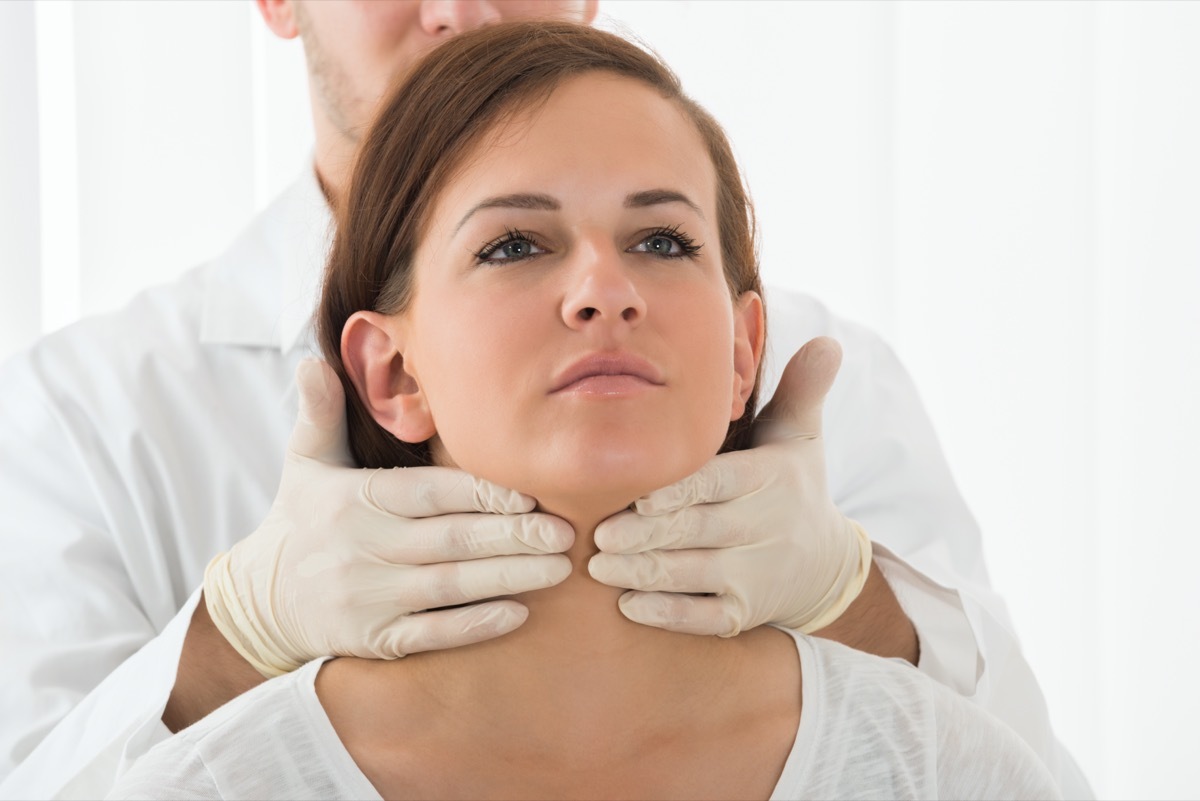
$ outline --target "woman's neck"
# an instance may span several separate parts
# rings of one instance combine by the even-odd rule
[[[572,563],[572,572],[564,582],[547,589],[513,596],[529,608],[530,615],[523,629],[534,623],[530,631],[548,636],[551,632],[565,642],[608,644],[645,634],[644,627],[633,624],[621,615],[617,603],[624,590],[602,584],[591,577],[588,568],[589,560],[600,551],[594,543],[594,531],[605,519],[627,508],[628,504],[616,500],[585,502],[557,502],[551,498],[539,502],[537,511],[557,516],[566,521],[575,532],[574,544],[565,553]]]
[[[564,517],[577,531],[569,554],[575,570],[558,586],[513,597],[529,607],[529,619],[513,633],[475,645],[414,655],[398,661],[337,660],[320,673],[317,690],[341,738],[367,776],[385,796],[509,797],[730,796],[768,797],[786,759],[799,715],[799,665],[791,638],[765,627],[728,639],[678,634],[636,624],[623,617],[616,603],[623,590],[598,583],[587,572],[595,527],[614,510],[595,515],[544,503],[543,510]],[[462,753],[474,755],[472,772],[460,771]],[[433,784],[413,783],[413,776],[423,776]]]
[[[576,531],[576,541],[568,553],[574,568],[568,579],[553,587],[513,597],[529,607],[529,619],[516,631],[494,640],[462,648],[410,657],[396,673],[421,679],[424,693],[439,700],[439,707],[466,716],[463,727],[496,726],[501,730],[528,725],[527,731],[545,730],[548,706],[555,719],[575,721],[582,745],[595,749],[595,731],[626,730],[634,721],[656,719],[663,709],[672,709],[675,720],[686,719],[690,711],[710,707],[732,671],[737,671],[745,643],[672,633],[634,623],[621,614],[617,603],[624,590],[599,583],[588,574],[587,562],[597,551],[593,538],[596,525],[623,507],[582,509],[549,503],[540,507],[567,520]],[[551,735],[558,740],[567,733],[560,731]]]

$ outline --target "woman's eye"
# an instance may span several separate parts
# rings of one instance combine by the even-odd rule
[[[525,257],[531,255],[536,250],[536,246],[532,243],[526,240],[514,240],[506,243],[499,247],[491,256],[491,258],[513,259]]]
[[[480,262],[489,262],[518,261],[547,251],[527,236],[515,231],[510,231],[499,239],[485,245],[476,256]]]
[[[701,246],[684,233],[675,229],[668,229],[655,232],[641,240],[639,244],[634,246],[630,251],[646,253],[664,258],[681,258],[693,256],[700,251]]]
[[[682,255],[682,249],[678,242],[670,238],[663,236],[652,236],[643,241],[640,247],[644,248],[645,252],[661,255]]]

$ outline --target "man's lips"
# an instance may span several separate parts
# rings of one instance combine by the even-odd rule
[[[555,379],[550,395],[570,389],[593,387],[599,390],[618,390],[623,387],[633,387],[646,384],[660,386],[664,383],[661,372],[648,361],[628,353],[608,352],[590,354],[569,366]]]

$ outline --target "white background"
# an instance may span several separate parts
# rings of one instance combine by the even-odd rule
[[[770,283],[812,291],[841,313],[882,331],[914,374],[964,493],[983,526],[989,565],[1048,697],[1056,728],[1104,798],[1194,798],[1200,794],[1200,697],[1194,681],[1200,650],[1196,500],[1200,478],[1200,2],[879,3],[679,2],[610,2],[601,9],[657,48],[730,131],[755,195],[764,236],[764,273]],[[217,252],[303,165],[312,139],[300,44],[272,39],[249,2],[27,2],[0,2],[0,358],[79,316],[115,308],[140,287],[168,279]]]

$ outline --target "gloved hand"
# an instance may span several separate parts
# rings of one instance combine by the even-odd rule
[[[379,470],[355,469],[347,447],[343,388],[330,367],[324,361],[306,360],[296,370],[300,412],[289,443],[277,497],[261,527],[226,553],[215,558],[205,571],[204,596],[212,620],[237,651],[266,677],[283,674],[322,654],[394,658],[421,651],[454,647],[498,637],[522,625],[529,611],[514,600],[495,600],[450,610],[424,611],[548,587],[563,581],[571,571],[570,559],[558,553],[570,547],[575,534],[565,520],[531,512],[535,500],[453,469],[432,467]]]
[[[716,456],[695,474],[637,501],[633,509],[604,520],[593,535],[600,552],[589,561],[589,574],[602,583],[631,590],[619,599],[622,614],[636,622],[680,632],[728,637],[769,621],[806,632],[818,630],[835,621],[861,591],[871,565],[871,543],[863,528],[840,513],[828,494],[821,427],[823,402],[841,364],[841,348],[835,340],[823,336],[807,343],[788,363],[776,393],[755,424],[755,448]]]

